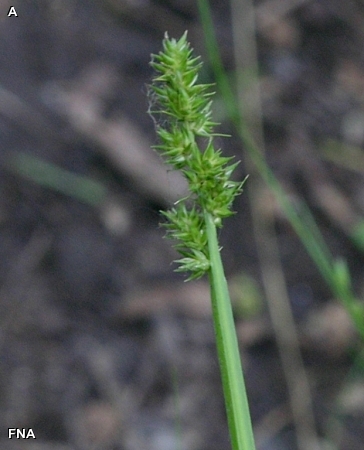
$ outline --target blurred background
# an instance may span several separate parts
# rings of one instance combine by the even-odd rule
[[[150,147],[156,142],[147,96],[151,76],[150,55],[159,51],[165,31],[177,39],[186,30],[197,55],[203,56],[202,82],[214,82],[213,67],[209,61],[197,2],[190,0],[42,0],[12,2],[0,0],[0,441],[3,450],[225,450],[230,449],[214,343],[207,280],[184,283],[184,277],[173,272],[175,253],[160,227],[160,212],[184,194],[183,180],[168,169]],[[238,79],[237,92],[245,110],[246,121],[293,205],[300,213],[308,205],[332,254],[348,261],[356,296],[364,294],[363,272],[364,160],[364,3],[360,0],[299,0],[209,1],[224,68],[231,82]],[[250,174],[246,190],[233,206],[238,213],[227,221],[219,235],[234,308],[258,450],[348,450],[364,448],[364,406],[363,363],[358,335],[346,313],[325,282],[245,151],[218,88],[214,108],[220,131],[233,137],[217,141],[225,153],[243,161],[234,173],[237,180]],[[32,428],[37,440],[8,440],[8,427]],[[14,6],[19,17],[6,17],[10,6]]]

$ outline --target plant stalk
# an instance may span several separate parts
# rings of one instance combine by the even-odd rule
[[[234,450],[254,450],[255,446],[249,408],[236,332],[231,303],[218,244],[216,228],[212,216],[208,213],[204,214],[207,236],[210,261],[209,278],[210,283],[213,318],[218,356],[220,368],[232,448]]]

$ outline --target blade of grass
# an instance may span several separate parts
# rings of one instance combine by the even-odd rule
[[[240,115],[237,100],[234,94],[223,66],[219,52],[208,0],[198,0],[198,5],[205,38],[207,52],[215,77],[218,86],[231,121],[235,126],[243,144],[259,173],[276,197],[290,223],[336,298],[341,302],[348,311],[359,334],[364,340],[364,315],[359,314],[363,309],[363,303],[358,300],[352,291],[349,282],[344,285],[336,279],[338,274],[333,257],[327,249],[326,245],[322,245],[324,241],[322,237],[316,238],[321,235],[316,224],[314,234],[308,225],[302,220],[294,207],[289,200],[278,180],[268,165],[262,153],[256,144],[247,124]],[[312,215],[308,222],[315,223]]]
[[[100,204],[107,194],[107,188],[101,183],[86,176],[75,174],[59,167],[54,164],[45,161],[37,157],[21,152],[19,152],[12,157],[9,162],[8,167],[11,171],[44,187],[52,189],[61,193],[72,197],[92,206],[96,206]]]

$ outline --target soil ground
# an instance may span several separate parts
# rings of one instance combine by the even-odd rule
[[[187,28],[192,45],[205,62],[202,79],[213,82],[196,2],[164,0],[39,0],[17,2],[17,17],[7,17],[10,2],[0,1],[0,418],[1,448],[5,450],[225,450],[230,449],[212,327],[207,280],[184,283],[184,277],[173,272],[174,252],[160,227],[160,210],[169,207],[184,191],[180,177],[167,169],[151,148],[156,139],[146,96],[151,78],[150,54],[159,52],[164,32],[178,38]],[[224,152],[243,160],[235,174],[241,180],[249,172],[255,191],[247,189],[234,205],[237,215],[227,220],[220,237],[232,294],[258,450],[332,449],[347,450],[364,448],[364,408],[363,365],[357,355],[360,344],[355,330],[292,229],[279,206],[247,157],[217,92],[215,106],[220,131],[233,137],[219,141]],[[360,0],[265,1],[253,2],[257,19],[257,46],[265,149],[268,162],[299,211],[304,202],[310,207],[332,255],[348,260],[354,291],[363,296],[363,245],[352,236],[361,227],[364,214],[364,53],[363,49],[364,7]],[[297,350],[289,340],[280,343],[272,323],[272,299],[279,305],[278,277],[283,277],[298,336],[299,347],[311,389],[312,413],[294,414],[305,402]],[[229,2],[210,2],[225,69],[234,77],[234,45]],[[37,440],[8,440],[8,428],[32,428]],[[295,355],[288,370],[296,381],[293,390],[285,370],[284,355]],[[271,296],[263,290],[267,274],[271,276]],[[279,329],[286,329],[285,314],[281,315]],[[277,253],[267,251],[277,241]],[[257,236],[257,221],[263,234]]]

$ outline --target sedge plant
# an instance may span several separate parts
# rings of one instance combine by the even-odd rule
[[[215,129],[216,124],[212,119],[212,99],[211,84],[198,84],[198,75],[202,64],[199,57],[194,56],[185,32],[179,40],[169,38],[166,33],[163,43],[163,49],[158,55],[152,55],[151,65],[156,73],[150,88],[150,112],[155,122],[159,144],[154,147],[172,168],[181,171],[188,183],[189,192],[187,196],[176,203],[172,209],[162,213],[166,220],[164,224],[168,236],[176,241],[175,246],[181,256],[176,262],[180,265],[176,270],[189,273],[188,280],[200,278],[207,273],[209,279],[215,335],[232,450],[254,450],[255,446],[246,391],[232,309],[217,236],[217,228],[222,227],[222,220],[232,215],[232,204],[236,196],[241,193],[244,182],[232,181],[231,176],[238,163],[232,162],[232,158],[222,156],[222,152],[214,146]]]

